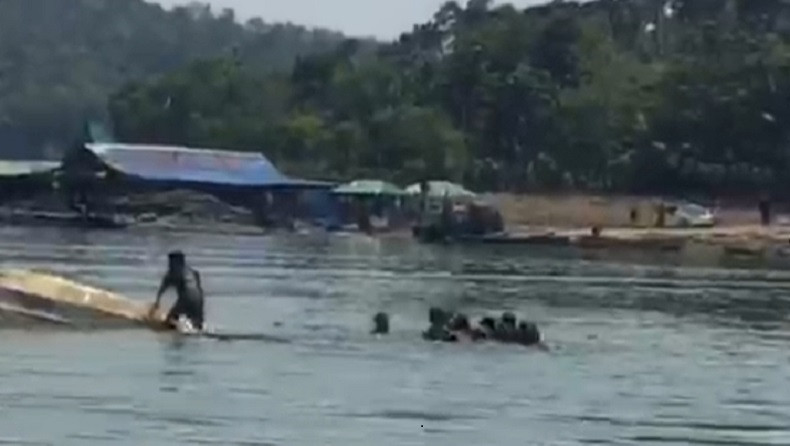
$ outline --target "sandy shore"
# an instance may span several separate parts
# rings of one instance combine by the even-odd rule
[[[603,227],[602,237],[606,240],[643,241],[680,240],[696,243],[740,247],[757,250],[762,246],[790,246],[790,225],[760,226],[758,210],[732,204],[721,206],[715,210],[720,223],[714,228],[658,228],[652,227],[654,197],[571,195],[526,195],[501,194],[485,196],[487,200],[496,205],[503,215],[508,233],[515,237],[548,234],[570,238],[574,241],[591,235],[591,226]],[[163,221],[134,225],[137,230],[165,230],[181,232],[201,232],[246,235],[261,235],[272,232],[255,226],[229,223],[189,224],[169,224]],[[635,226],[630,223],[630,212],[633,207],[639,209],[640,218]],[[412,238],[405,232],[378,234],[378,236],[391,236],[396,234],[405,238]],[[314,230],[306,227],[299,232]]]
[[[659,201],[660,197],[618,195],[612,196],[575,194],[489,194],[484,196],[486,200],[494,204],[502,213],[507,226],[511,228],[529,227],[588,228],[595,225],[608,228],[617,227],[631,227],[630,213],[633,207],[639,211],[636,226],[646,228],[652,226],[654,218],[653,205]],[[721,226],[725,227],[732,226],[742,227],[759,225],[759,214],[755,203],[739,200],[719,200],[718,204],[708,203],[701,203],[715,210]],[[784,211],[778,206],[774,206],[778,212]],[[777,220],[781,219],[782,215],[777,215]]]
[[[501,194],[486,196],[501,210],[509,235],[516,237],[547,234],[570,238],[572,244],[583,245],[591,238],[591,227],[598,226],[602,228],[600,243],[587,243],[587,245],[652,249],[675,245],[716,248],[726,254],[745,255],[759,255],[790,250],[790,225],[778,223],[787,221],[785,215],[777,212],[774,221],[779,222],[766,227],[759,224],[759,214],[755,206],[750,208],[742,203],[725,202],[718,204],[715,210],[719,223],[713,228],[653,228],[653,204],[659,200],[653,197],[573,195],[523,195]],[[634,226],[630,220],[630,212],[633,207],[638,209],[639,218]]]

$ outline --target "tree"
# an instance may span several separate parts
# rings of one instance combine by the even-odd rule
[[[78,134],[81,122],[87,117],[104,118],[106,114],[105,106],[109,95],[126,84],[181,69],[196,60],[236,55],[241,62],[255,70],[288,71],[297,57],[331,50],[344,39],[339,34],[321,30],[311,31],[292,25],[267,25],[259,20],[247,26],[237,23],[231,10],[225,10],[215,15],[209,6],[197,3],[167,11],[157,5],[140,0],[5,0],[0,3],[0,127],[9,138],[3,146],[7,156],[37,157],[44,146],[54,144],[64,147]],[[151,109],[139,118],[151,122],[165,116]],[[169,139],[183,139],[179,129],[173,129],[174,135],[164,135]],[[11,139],[29,141],[24,146],[16,148]],[[166,129],[161,128],[151,133],[161,136]],[[163,121],[154,126],[166,127]]]
[[[190,65],[167,75],[130,84],[113,96],[110,109],[123,137],[134,140],[261,148],[289,169],[313,175],[349,178],[365,174],[411,183],[427,176],[462,179],[481,189],[506,190],[573,188],[604,191],[742,193],[770,187],[781,190],[790,184],[790,28],[790,7],[779,1],[602,0],[587,2],[554,2],[522,10],[477,0],[464,3],[447,2],[427,21],[374,51],[362,41],[346,40],[321,53],[301,54],[288,74],[278,75],[254,62],[248,51],[264,51],[261,38],[275,32],[260,21],[248,23],[235,58],[226,56]],[[178,19],[181,27],[189,30],[191,21],[211,23],[215,39],[232,29],[232,22],[207,16],[203,8]],[[24,103],[12,99],[4,104],[10,115],[53,120],[45,113],[24,115]],[[47,96],[63,102],[75,101],[69,88]],[[44,97],[40,91],[29,87],[8,97]]]

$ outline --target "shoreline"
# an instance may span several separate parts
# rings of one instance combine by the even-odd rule
[[[654,227],[652,209],[660,197],[650,196],[577,194],[494,194],[484,195],[485,199],[495,205],[501,212],[509,235],[515,237],[543,236],[568,238],[573,246],[587,243],[614,248],[621,245],[649,250],[657,245],[679,244],[681,249],[687,245],[713,246],[731,253],[747,255],[786,247],[790,251],[790,224],[784,206],[774,205],[773,225],[762,227],[756,202],[752,208],[747,200],[719,199],[713,209],[717,218],[717,224],[712,227],[698,228]],[[592,227],[599,227],[601,231],[598,243],[592,241]],[[635,223],[630,220],[630,213],[635,207],[639,213]]]
[[[599,226],[603,228],[627,228],[636,227],[650,229],[654,222],[653,207],[658,201],[684,201],[679,199],[648,195],[574,193],[552,193],[530,194],[498,193],[484,194],[479,196],[500,210],[507,227],[511,228],[528,227],[553,227],[561,229],[589,228],[593,226]],[[722,197],[718,199],[701,200],[702,204],[714,211],[721,227],[759,225],[760,221],[757,203],[742,199]],[[773,203],[774,221],[778,222],[790,216],[790,208],[780,203]],[[631,220],[630,213],[635,208],[638,214],[635,225]]]
[[[748,225],[731,225],[706,228],[640,228],[618,227],[603,227],[599,239],[606,240],[638,241],[643,240],[679,240],[714,245],[730,243],[747,242],[790,245],[790,226],[774,225],[770,226]],[[538,236],[543,235],[561,237],[567,237],[573,240],[594,238],[589,227],[581,228],[568,227],[560,228],[545,226],[523,226],[507,232],[509,236],[518,237]]]
[[[498,208],[505,223],[505,233],[492,237],[474,237],[456,242],[460,245],[486,243],[510,244],[515,246],[568,245],[587,250],[601,249],[639,251],[683,251],[690,246],[707,246],[722,250],[727,254],[758,257],[775,252],[790,258],[790,225],[780,213],[774,219],[779,223],[769,226],[760,226],[757,209],[725,203],[715,209],[719,224],[710,228],[664,228],[650,227],[650,208],[658,198],[642,196],[574,194],[481,194],[480,198]],[[250,223],[247,219],[233,219],[239,212],[229,206],[217,205],[215,198],[207,201],[217,212],[206,212],[204,218],[193,213],[182,216],[177,212],[150,220],[132,219],[129,225],[110,228],[82,228],[86,230],[208,234],[255,237],[282,234],[300,235],[317,234],[342,237],[358,235],[366,237],[394,240],[402,240],[416,243],[409,229],[384,230],[367,235],[352,231],[328,231],[323,227],[311,224],[299,225],[294,230],[267,228]],[[56,220],[14,219],[14,206],[2,206],[4,217],[0,224],[21,227],[43,227],[65,228],[82,226]],[[641,217],[634,226],[629,217],[630,211],[637,206]],[[32,209],[17,208],[21,215],[39,212]],[[602,228],[599,237],[593,237],[591,229],[595,226]]]
[[[614,228],[604,229],[598,238],[592,237],[588,228],[562,229],[547,227],[513,228],[510,232],[496,237],[516,239],[513,241],[460,240],[451,244],[423,245],[428,250],[459,249],[463,250],[480,248],[493,249],[498,252],[528,255],[546,253],[552,250],[569,253],[571,257],[593,261],[627,263],[636,265],[669,264],[679,266],[721,268],[752,268],[772,270],[785,270],[790,268],[790,227],[777,227],[732,226],[707,229],[646,229]],[[342,231],[335,232],[312,226],[297,231],[273,230],[234,224],[208,224],[194,225],[146,223],[119,229],[103,229],[83,228],[88,231],[150,235],[194,236],[265,237],[279,237],[314,238],[337,241],[358,239],[367,243],[395,243],[409,245],[420,245],[409,231],[383,232],[371,235],[358,232]],[[67,226],[47,225],[55,229],[79,229]],[[12,228],[37,227],[26,225],[7,225]],[[560,243],[555,241],[567,238]]]

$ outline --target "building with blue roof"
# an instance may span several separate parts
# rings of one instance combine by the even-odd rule
[[[334,184],[290,177],[280,171],[260,152],[239,152],[211,149],[201,149],[178,146],[131,144],[112,142],[88,142],[79,144],[65,155],[61,168],[61,184],[66,195],[73,203],[82,202],[102,203],[109,197],[180,189],[212,194],[225,202],[246,207],[262,213],[293,214],[302,196],[321,197],[329,195]]]
[[[169,187],[217,190],[222,189],[328,189],[332,184],[291,178],[279,171],[263,154],[256,152],[240,152],[172,146],[113,143],[86,143],[68,154],[64,160],[63,167],[65,172],[88,178],[101,179],[105,182],[112,181],[126,188],[131,187],[152,188]]]

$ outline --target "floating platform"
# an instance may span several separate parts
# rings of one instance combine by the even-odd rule
[[[740,245],[736,244],[724,245],[724,253],[729,256],[738,257],[761,257],[765,255],[767,250],[765,246],[760,245],[742,244]]]
[[[582,248],[591,249],[633,249],[648,250],[671,251],[681,251],[686,244],[688,238],[680,237],[667,237],[663,236],[634,238],[601,236],[581,236],[576,239],[575,244]]]
[[[474,243],[490,245],[505,245],[528,246],[567,246],[571,245],[572,239],[568,236],[560,236],[552,234],[547,234],[525,235],[514,236],[506,234],[493,234],[495,235],[475,236],[467,236],[459,238],[458,241],[464,243]]]

